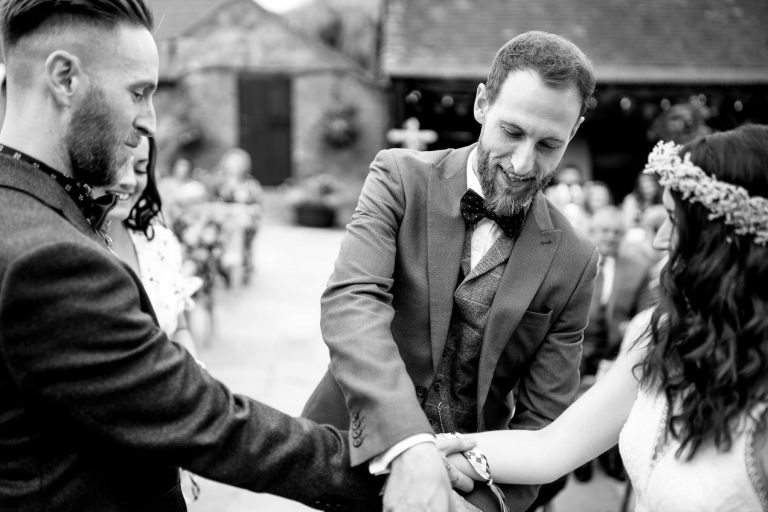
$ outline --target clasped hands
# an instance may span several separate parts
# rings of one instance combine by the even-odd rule
[[[470,492],[474,487],[474,479],[479,478],[461,453],[475,447],[475,441],[469,438],[438,435],[436,444],[422,443],[409,448],[393,460],[390,467],[391,471],[385,489],[383,499],[383,512],[419,511],[440,512],[465,512],[478,510],[462,498],[452,488],[462,492]]]

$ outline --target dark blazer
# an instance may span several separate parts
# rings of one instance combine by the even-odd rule
[[[351,427],[352,464],[362,464],[410,435],[433,432],[419,404],[428,387],[432,385],[446,340],[453,307],[453,294],[458,282],[465,227],[459,208],[460,198],[466,190],[466,165],[472,146],[456,150],[419,152],[397,149],[381,151],[373,162],[322,301],[321,328],[331,355],[330,369],[305,407],[305,416],[343,428]],[[562,215],[539,193],[531,206],[492,303],[481,352],[477,382],[478,423],[486,430],[509,428],[538,429],[555,419],[573,399],[578,388],[582,338],[596,274],[597,252],[593,244],[580,237]],[[511,486],[505,490],[511,510],[525,510],[535,496],[535,487]]]
[[[653,295],[649,285],[652,264],[646,258],[632,255],[620,255],[615,257],[614,276],[608,301],[605,306],[605,319],[607,330],[607,336],[604,343],[602,358],[616,358],[626,326],[633,316],[653,304]],[[585,335],[589,337],[591,333],[588,325]],[[597,289],[594,293],[602,293]],[[592,308],[597,305],[593,301]],[[590,317],[594,313],[590,311]]]
[[[0,154],[0,460],[0,511],[186,511],[178,483],[178,467],[184,467],[204,477],[255,491],[276,494],[320,508],[367,509],[361,502],[376,493],[375,481],[363,471],[351,470],[345,437],[334,429],[294,418],[244,396],[235,395],[205,371],[181,347],[169,341],[157,325],[150,303],[136,275],[104,246],[69,196],[53,179],[27,165]]]

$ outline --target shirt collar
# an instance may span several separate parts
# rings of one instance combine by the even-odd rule
[[[479,195],[484,198],[481,185],[475,171],[476,160],[477,154],[477,146],[473,148],[469,155],[467,163],[467,188],[475,191]]]

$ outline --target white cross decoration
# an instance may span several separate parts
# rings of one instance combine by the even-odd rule
[[[433,130],[421,130],[419,120],[414,117],[409,117],[403,124],[403,129],[392,129],[387,132],[387,137],[389,142],[395,144],[399,144],[404,148],[418,150],[424,150],[428,144],[435,142],[438,138],[437,133]]]

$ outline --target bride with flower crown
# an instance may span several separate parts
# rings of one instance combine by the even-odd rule
[[[602,379],[549,426],[539,431],[495,431],[472,435],[478,443],[475,451],[449,456],[452,464],[477,480],[488,480],[487,469],[495,482],[530,484],[553,481],[618,443],[634,492],[637,511],[670,512],[768,511],[768,424],[768,198],[768,125],[746,125],[734,130],[708,135],[682,147],[660,142],[650,155],[644,172],[658,176],[665,189],[663,201],[668,217],[653,243],[669,252],[669,259],[661,278],[661,297],[647,328]]]

